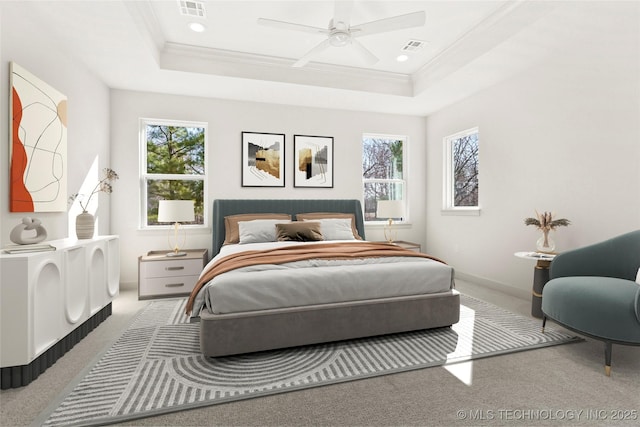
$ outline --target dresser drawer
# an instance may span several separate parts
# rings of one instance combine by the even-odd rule
[[[176,276],[172,277],[147,278],[141,281],[139,291],[140,297],[157,296],[177,294],[187,294],[191,292],[199,276]]]
[[[201,259],[184,259],[180,260],[147,261],[145,261],[140,263],[140,274],[142,278],[172,277],[173,276],[184,276],[199,275],[203,268],[202,261]]]

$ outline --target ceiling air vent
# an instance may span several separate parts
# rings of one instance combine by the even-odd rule
[[[179,0],[180,11],[182,15],[196,17],[202,17],[202,18],[206,17],[206,11],[205,13],[204,3],[196,1],[183,0]]]
[[[421,49],[426,43],[426,42],[418,40],[414,39],[410,40],[403,46],[401,50],[404,51],[415,51]]]

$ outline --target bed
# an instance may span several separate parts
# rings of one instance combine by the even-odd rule
[[[388,250],[365,241],[348,241],[288,242],[276,243],[292,253],[303,254],[305,258],[276,268],[287,271],[264,272],[265,266],[241,265],[239,269],[220,274],[192,293],[188,307],[193,320],[199,321],[201,351],[205,356],[216,357],[423,329],[446,327],[458,322],[460,310],[459,293],[453,289],[453,269],[442,262],[426,260],[419,255],[409,257],[404,251],[385,259],[307,260],[309,252],[323,252],[335,246],[347,252]],[[245,247],[261,255],[266,244],[251,242],[247,244],[225,244],[229,239],[229,218],[244,214],[282,214],[294,220],[306,218],[303,214],[311,215],[308,226],[313,226],[317,220],[313,213],[335,214],[339,217],[351,217],[354,235],[364,240],[365,235],[361,203],[357,200],[333,199],[269,199],[257,200],[219,199],[213,203],[213,259],[207,266],[215,265],[217,260],[231,254],[247,260]],[[321,285],[308,283],[310,275],[321,277],[333,290],[325,290]],[[410,268],[428,268],[435,274],[415,274],[406,272]],[[240,222],[242,235],[246,239],[247,222]],[[271,274],[286,274],[286,279],[269,279]],[[226,291],[231,296],[230,302],[222,302]],[[274,281],[288,286],[283,289],[275,288]],[[429,282],[430,290],[422,290],[423,282]],[[366,290],[359,289],[357,282],[366,284]],[[296,225],[278,225],[278,233],[283,228]],[[404,280],[402,274],[412,276],[413,280]],[[379,273],[378,268],[384,268],[384,274]],[[302,300],[293,294],[303,294]],[[300,271],[291,269],[290,264]],[[397,247],[393,250],[405,251]]]

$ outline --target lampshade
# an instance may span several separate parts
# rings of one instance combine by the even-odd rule
[[[405,213],[404,208],[404,200],[380,200],[377,204],[377,218],[400,218],[404,217]]]
[[[173,223],[178,222],[192,222],[195,220],[194,211],[194,200],[159,200],[158,218],[158,222],[169,222]]]

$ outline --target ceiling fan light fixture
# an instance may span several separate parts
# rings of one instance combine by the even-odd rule
[[[337,31],[332,32],[329,37],[330,44],[335,47],[340,47],[349,44],[351,35],[348,32],[344,31],[337,30]]]

